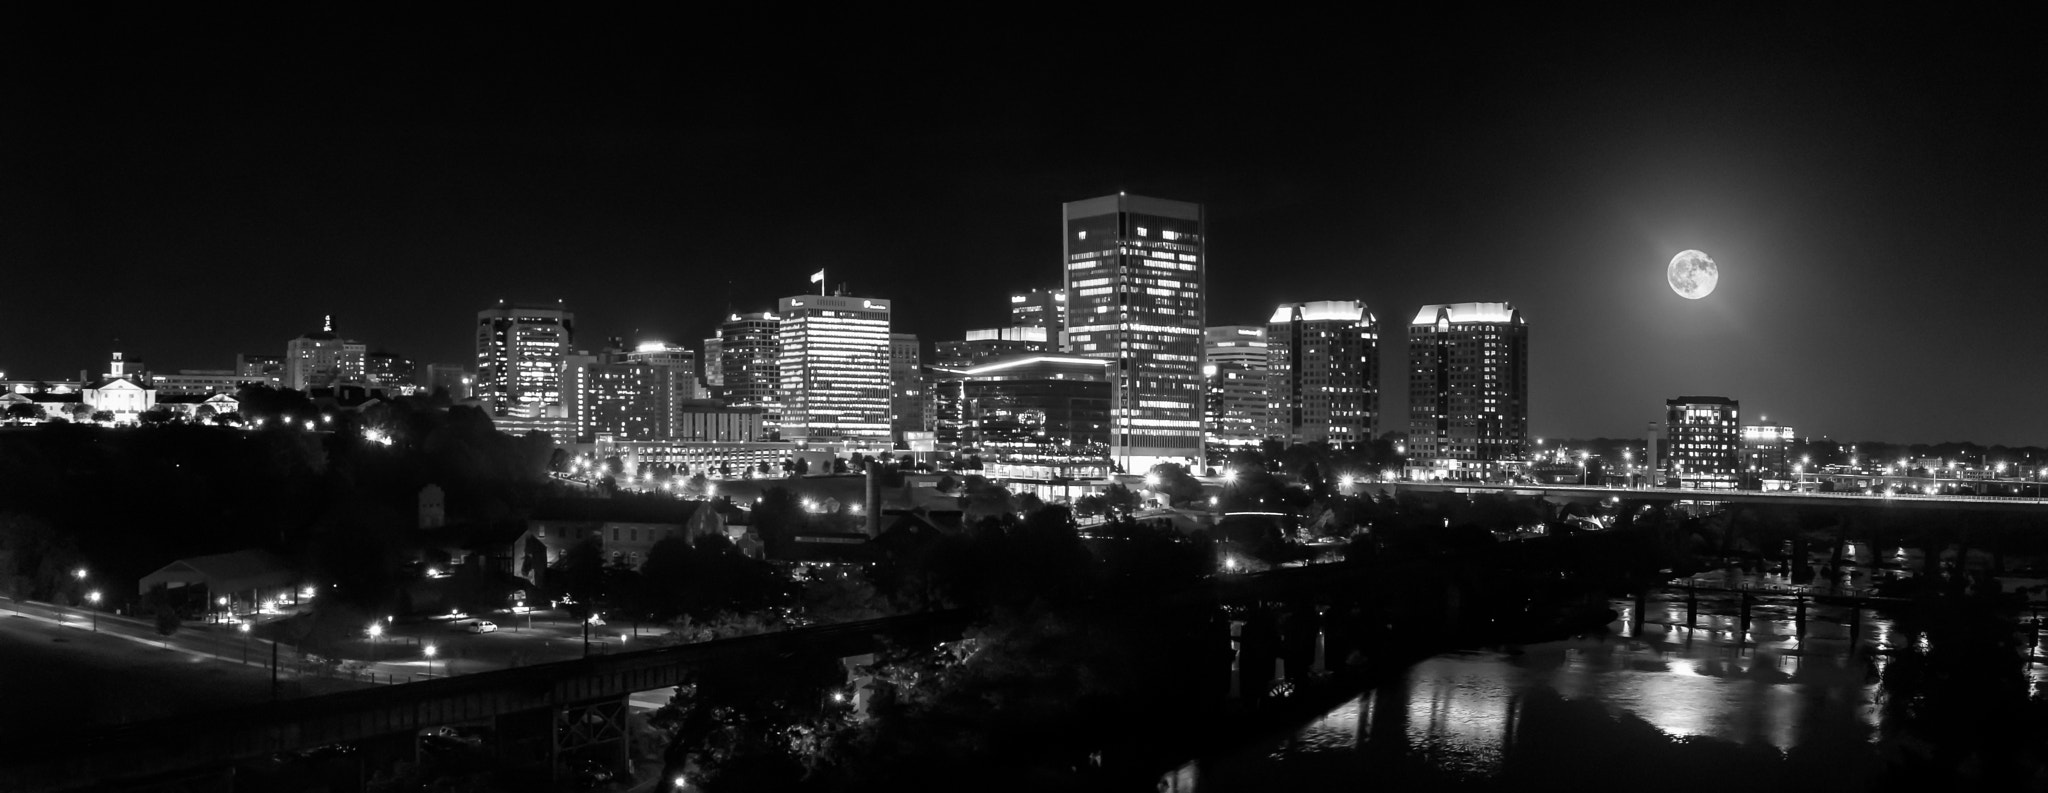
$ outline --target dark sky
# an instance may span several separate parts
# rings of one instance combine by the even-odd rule
[[[468,359],[473,312],[499,299],[567,301],[588,347],[613,334],[697,343],[727,307],[758,311],[823,267],[859,294],[894,298],[898,327],[932,340],[1005,322],[1006,290],[1056,282],[1060,202],[1124,190],[1208,205],[1212,323],[1264,320],[1277,301],[1361,298],[1387,323],[1385,380],[1391,416],[1405,416],[1404,325],[1422,303],[1507,299],[1532,322],[1533,432],[1540,436],[1634,435],[1676,394],[1723,394],[1803,432],[1852,439],[2048,444],[2048,371],[2040,353],[2048,216],[2048,98],[2036,24],[1964,13],[1871,18],[1452,14],[1195,20],[1178,11],[1123,18],[1070,5],[1005,20],[985,10],[888,19],[816,17],[790,6],[753,18],[524,17],[485,5],[445,20],[335,6],[288,17],[74,4],[56,19],[16,6],[0,11],[0,362],[8,377],[70,377],[119,348],[159,369],[228,367],[237,352],[276,352],[331,311],[345,335],[428,362]],[[1704,249],[1721,265],[1718,291],[1694,303],[1664,285],[1665,262],[1684,248]]]

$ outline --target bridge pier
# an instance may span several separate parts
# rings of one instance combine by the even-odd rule
[[[1738,645],[1748,643],[1752,620],[1753,595],[1747,591],[1743,591],[1740,596],[1739,621],[1740,633],[1738,637]]]
[[[1697,622],[1697,587],[1695,582],[1689,580],[1687,586],[1687,628],[1696,630]]]
[[[574,762],[595,761],[619,774],[628,770],[630,741],[627,718],[630,708],[627,696],[610,698],[573,704],[554,709],[549,756],[553,776],[558,782],[570,780]]]
[[[1802,594],[1797,597],[1797,607],[1795,624],[1796,635],[1803,639],[1806,635],[1807,621],[1807,598]]]

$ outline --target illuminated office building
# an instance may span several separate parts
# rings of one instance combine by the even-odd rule
[[[1027,326],[1005,327],[1007,328],[974,329],[966,331],[964,339],[939,341],[936,345],[934,364],[947,367],[966,367],[997,358],[1026,353],[1041,353],[1054,352],[1056,335],[1045,327]]]
[[[1790,462],[1790,449],[1796,441],[1793,428],[1785,425],[1772,423],[1765,419],[1762,423],[1742,426],[1742,460],[1745,473],[1749,476],[1761,479],[1787,479],[1792,472]]]
[[[767,413],[766,420],[771,433],[776,428],[779,411],[778,393],[780,388],[779,362],[781,317],[772,312],[731,313],[718,329],[718,364],[720,387],[715,395],[734,406],[764,408]]]
[[[1066,323],[1066,293],[1059,289],[1034,289],[1027,292],[1011,294],[1011,325],[1015,327],[1033,327],[1046,329],[1048,340],[1057,344]]]
[[[1734,489],[1741,480],[1742,435],[1739,402],[1730,398],[1711,396],[1683,396],[1666,401],[1664,473],[1667,480],[1676,480],[1682,488]]]
[[[1426,478],[1483,479],[1504,477],[1513,466],[1528,457],[1528,327],[1519,310],[1506,302],[1475,302],[1423,306],[1409,325],[1409,413],[1407,449],[1411,477]]]
[[[1063,263],[1068,310],[1066,349],[1071,354],[1112,360],[1113,386],[1111,458],[1126,471],[1141,471],[1166,460],[1199,466],[1203,458],[1204,234],[1204,211],[1200,204],[1120,194],[1063,204]]]
[[[1112,389],[1108,376],[1109,362],[1099,358],[1051,354],[1019,354],[990,361],[961,371],[964,443],[987,451],[1031,452],[1047,456],[1064,450],[1069,456],[1085,456],[1099,461],[1106,451],[1110,433],[1109,410]]]
[[[382,390],[390,395],[409,394],[416,390],[416,364],[410,359],[394,353],[380,351],[365,355],[365,380],[372,388]]]
[[[476,341],[476,381],[472,390],[493,416],[509,416],[516,410],[528,416],[538,416],[545,408],[561,405],[563,365],[573,343],[574,313],[562,309],[508,304],[501,301],[498,306],[477,312]]]
[[[837,296],[802,295],[778,301],[780,354],[778,360],[781,438],[803,445],[840,445],[848,450],[877,451],[891,449],[891,363],[890,302],[884,299]]]
[[[1210,453],[1220,455],[1224,448],[1256,447],[1272,432],[1269,403],[1267,327],[1255,325],[1212,326],[1205,330],[1207,362],[1204,371],[1207,391],[1205,437]]]
[[[1379,419],[1378,334],[1376,320],[1361,300],[1284,304],[1269,319],[1267,333],[1274,433],[1289,443],[1331,442],[1338,445],[1369,443],[1376,435]]]
[[[361,383],[365,381],[365,363],[366,345],[340,337],[334,330],[332,318],[330,314],[324,321],[322,330],[308,333],[288,342],[284,360],[284,387],[307,392],[314,388],[327,388],[344,383]]]

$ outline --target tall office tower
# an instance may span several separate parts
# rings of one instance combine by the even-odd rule
[[[286,359],[282,356],[239,354],[237,358],[236,373],[243,382],[267,385],[273,387],[282,387],[284,380]]]
[[[708,395],[702,390],[696,376],[698,366],[696,352],[683,346],[669,344],[659,341],[649,341],[641,343],[629,350],[622,350],[621,357],[624,361],[644,363],[664,369],[662,376],[666,382],[660,387],[667,393],[672,393],[675,401],[692,401],[705,399]]]
[[[394,353],[381,351],[365,355],[366,382],[373,388],[384,390],[389,394],[410,393],[415,389],[416,371],[415,363],[410,359]]]
[[[1057,347],[1049,330],[1041,327],[1019,326],[1003,328],[975,329],[966,331],[964,339],[940,341],[936,343],[935,362],[939,366],[963,368],[996,358],[1022,353],[1055,351]]]
[[[1790,448],[1797,441],[1792,427],[1770,422],[1765,416],[1760,424],[1742,426],[1742,459],[1744,472],[1747,476],[1762,479],[1786,479],[1792,472],[1790,464]]]
[[[907,448],[905,433],[924,431],[924,392],[922,374],[921,342],[915,334],[892,333],[890,337],[891,407],[891,429],[898,448]]]
[[[1409,326],[1410,397],[1407,447],[1412,475],[1420,477],[1478,479],[1503,476],[1512,462],[1526,458],[1528,430],[1528,327],[1519,310],[1506,302],[1474,303],[1423,306]]]
[[[1203,369],[1207,386],[1205,440],[1211,454],[1221,454],[1221,450],[1258,446],[1272,431],[1270,416],[1269,372],[1267,327],[1254,325],[1209,326],[1205,331],[1207,361]]]
[[[781,354],[779,359],[782,438],[802,444],[842,444],[849,450],[887,450],[891,448],[891,395],[890,302],[884,299],[837,296],[802,295],[779,300]]]
[[[772,433],[778,425],[780,376],[778,371],[781,317],[771,311],[729,315],[719,328],[721,379],[723,383],[719,396],[732,406],[767,408],[766,423]]]
[[[1273,414],[1277,434],[1290,443],[1325,441],[1337,444],[1368,443],[1376,436],[1379,420],[1379,377],[1378,332],[1376,320],[1361,300],[1284,304],[1269,318],[1268,336]]]
[[[564,359],[573,344],[574,314],[559,307],[522,306],[501,301],[498,306],[477,312],[476,341],[477,372],[473,392],[481,399],[486,410],[496,416],[505,416],[517,409],[534,416],[542,408],[562,404],[562,376]]]
[[[701,372],[700,381],[710,397],[716,397],[721,394],[724,383],[722,364],[722,339],[714,335],[703,340],[703,353],[700,360]]]
[[[1730,398],[1711,396],[1683,396],[1666,401],[1665,422],[1667,430],[1666,476],[1679,482],[1682,488],[1733,489],[1739,484],[1741,476],[1742,433],[1739,417],[1739,402]]]
[[[330,314],[324,320],[322,330],[307,333],[288,342],[285,357],[284,387],[302,391],[330,387],[340,383],[359,383],[365,380],[365,363],[366,345],[342,338],[334,332],[332,318]]]
[[[1204,213],[1200,204],[1120,194],[1063,204],[1063,264],[1068,307],[1067,352],[1111,360],[1114,375],[1111,457],[1126,472],[1139,472],[1165,461],[1199,464],[1204,458],[1203,435]]]
[[[1027,292],[1011,294],[1011,325],[1015,327],[1035,327],[1047,329],[1048,339],[1057,344],[1066,323],[1066,293],[1059,289],[1043,289],[1033,288]]]

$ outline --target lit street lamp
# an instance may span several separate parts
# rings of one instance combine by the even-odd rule
[[[244,638],[244,644],[243,663],[245,666],[248,662],[247,658],[249,643],[251,632],[251,624],[245,621],[238,626],[240,631]]]
[[[437,650],[436,646],[432,644],[427,644],[424,649],[424,653],[427,660],[428,674],[430,678],[433,673],[433,658],[435,657]]]
[[[86,600],[91,604],[92,610],[92,630],[97,633],[97,621],[98,605],[101,600],[101,593],[97,590],[87,593]]]
[[[376,656],[377,639],[383,634],[383,627],[381,623],[373,621],[368,628],[368,635],[372,641],[372,661]]]

